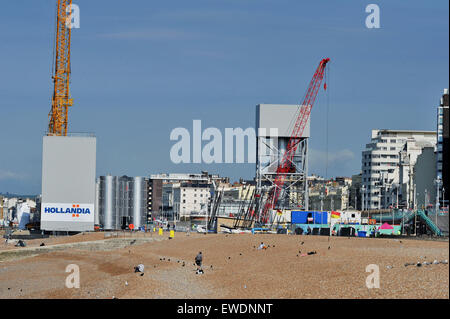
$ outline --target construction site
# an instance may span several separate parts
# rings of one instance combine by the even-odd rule
[[[391,154],[406,154],[395,167],[396,177],[391,178],[393,164],[375,178],[365,171],[365,157],[359,180],[323,182],[311,177],[309,165],[311,129],[311,113],[318,98],[328,99],[328,69],[334,58],[325,54],[310,63],[312,77],[303,89],[305,93],[299,104],[255,104],[256,160],[253,180],[230,183],[229,179],[205,171],[200,174],[159,174],[136,176],[98,176],[98,142],[95,133],[77,133],[70,130],[70,111],[77,105],[70,92],[72,67],[71,63],[72,13],[72,0],[57,0],[53,74],[53,92],[48,120],[48,130],[42,138],[42,191],[32,210],[26,199],[9,206],[1,199],[1,234],[5,241],[0,247],[0,298],[59,299],[134,299],[138,298],[167,299],[372,299],[408,298],[415,299],[449,299],[449,227],[448,202],[445,198],[445,187],[449,181],[446,159],[448,148],[448,124],[443,138],[444,158],[441,173],[421,174],[421,166],[431,146],[425,143],[413,157],[411,137]],[[376,158],[377,144],[389,132],[377,131],[362,154]],[[78,287],[67,287],[68,265],[75,265],[79,270]],[[376,265],[380,283],[373,290],[368,281],[368,265]],[[448,122],[448,89],[439,104],[445,110],[444,121]],[[436,135],[422,132],[423,139],[436,140]],[[423,205],[416,190],[421,187],[419,193],[424,194]]]

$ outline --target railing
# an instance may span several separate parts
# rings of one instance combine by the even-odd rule
[[[423,212],[425,211],[420,210],[418,212],[417,210],[417,215],[423,220],[436,236],[442,236],[442,233],[438,226]]]

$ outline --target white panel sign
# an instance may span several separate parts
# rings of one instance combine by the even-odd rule
[[[94,204],[69,203],[42,203],[41,214],[41,221],[62,221],[85,222],[94,222]]]

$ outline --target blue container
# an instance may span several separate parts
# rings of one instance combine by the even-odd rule
[[[305,224],[309,221],[307,221],[308,217],[312,217],[314,225],[315,224],[327,224],[328,222],[328,213],[326,212],[314,211],[292,211],[291,214],[291,223],[294,224]]]
[[[309,212],[301,211],[292,211],[291,214],[291,223],[294,224],[306,224],[307,222],[307,216]]]
[[[358,231],[358,237],[366,237],[367,232],[365,231]]]

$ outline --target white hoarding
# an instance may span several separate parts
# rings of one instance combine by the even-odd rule
[[[94,222],[94,204],[84,204],[76,203],[72,204],[64,203],[42,203],[41,216],[41,221],[75,222]]]

